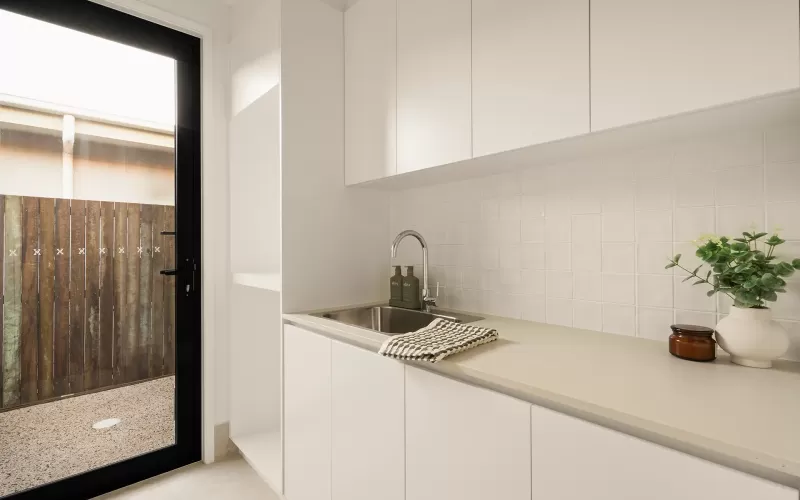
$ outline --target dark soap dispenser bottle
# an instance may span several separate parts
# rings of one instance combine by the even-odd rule
[[[403,278],[401,268],[401,266],[395,266],[395,274],[390,279],[390,305],[397,306],[401,306],[403,299]]]
[[[420,309],[420,286],[418,278],[414,276],[414,270],[413,266],[408,266],[407,271],[407,275],[403,278],[402,297],[405,308],[416,309]]]

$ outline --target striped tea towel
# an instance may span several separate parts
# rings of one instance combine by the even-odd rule
[[[452,321],[437,317],[431,324],[417,331],[391,337],[384,342],[379,351],[381,355],[401,360],[424,361],[436,363],[448,356],[497,339],[498,335],[497,330],[478,327]]]

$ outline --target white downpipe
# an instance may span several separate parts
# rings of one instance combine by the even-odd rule
[[[73,159],[75,135],[75,117],[72,115],[64,115],[63,119],[62,138],[63,147],[62,156],[62,197],[66,199],[72,199],[74,192],[74,182]]]

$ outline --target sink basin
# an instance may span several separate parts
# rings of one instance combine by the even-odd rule
[[[319,313],[313,315],[351,325],[369,329],[389,335],[396,335],[415,331],[428,325],[436,318],[443,318],[462,323],[471,323],[485,318],[435,309],[431,313],[388,306],[374,306]]]

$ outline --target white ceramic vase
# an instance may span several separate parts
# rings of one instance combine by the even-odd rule
[[[731,307],[730,314],[719,322],[716,328],[716,339],[721,348],[730,354],[732,362],[744,366],[760,368],[771,368],[773,360],[780,358],[787,350],[789,346],[788,336],[783,328],[772,319],[772,311],[768,308],[747,308]]]

